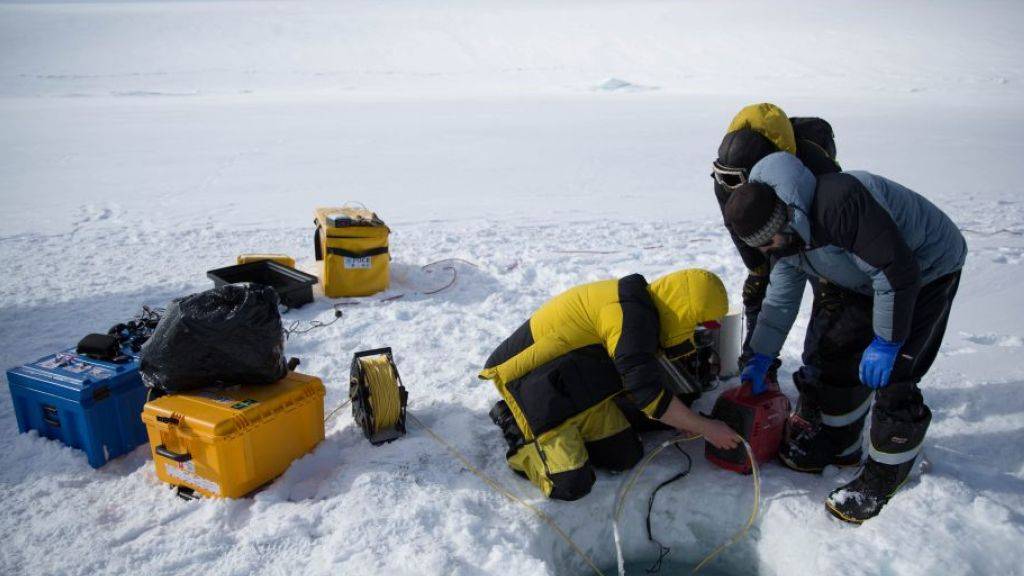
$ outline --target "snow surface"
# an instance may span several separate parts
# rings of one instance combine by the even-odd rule
[[[1024,200],[1020,193],[1024,90],[1024,4],[1010,3],[487,2],[94,2],[0,4],[0,297],[0,367],[26,363],[131,316],[139,307],[210,287],[204,271],[232,262],[240,252],[287,252],[309,271],[312,208],[357,199],[377,210],[393,228],[394,284],[390,292],[344,308],[345,318],[329,327],[290,339],[287,351],[328,386],[328,407],[344,399],[352,351],[391,345],[411,395],[411,410],[490,474],[548,513],[600,564],[615,572],[609,512],[621,478],[601,473],[592,495],[577,503],[548,502],[504,466],[504,443],[486,415],[498,394],[474,376],[490,350],[547,298],[577,283],[641,272],[651,278],[679,267],[702,266],[721,274],[737,299],[744,269],[721,227],[707,166],[731,116],[746,103],[770,99],[794,115],[823,115],[834,124],[843,166],[885,174],[927,195],[964,227],[971,251],[942,352],[922,388],[935,416],[925,444],[931,468],[904,488],[878,518],[856,528],[830,519],[821,502],[852,470],[807,477],[770,464],[763,467],[764,508],[753,532],[712,567],[723,574],[1024,574],[1024,385],[1021,283],[1024,279]],[[180,502],[156,480],[145,446],[94,472],[81,453],[31,434],[19,435],[9,397],[0,394],[0,572],[6,574],[181,573],[444,574],[586,574],[583,563],[538,519],[490,490],[415,426],[398,442],[374,449],[363,438],[346,412],[330,422],[326,441],[262,493],[235,501]],[[691,476],[661,491],[652,523],[678,565],[693,565],[741,524],[750,506],[750,481],[695,458]],[[623,520],[626,557],[642,566],[656,556],[642,525],[648,490],[678,469],[669,452],[652,465],[628,504]],[[806,309],[784,351],[784,391],[795,398],[788,372],[797,367]],[[286,320],[330,319],[331,301],[322,298]],[[454,287],[429,297],[452,276]]]

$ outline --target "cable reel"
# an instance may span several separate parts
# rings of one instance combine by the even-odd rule
[[[349,397],[351,401],[354,420],[359,424],[368,440],[374,445],[390,442],[406,434],[406,410],[408,395],[399,375],[390,347],[359,351],[354,355],[350,372],[350,386]]]

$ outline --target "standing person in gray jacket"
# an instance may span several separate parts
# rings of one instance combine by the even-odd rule
[[[740,376],[758,390],[797,317],[807,277],[822,278],[871,299],[870,316],[863,316],[874,332],[856,365],[863,392],[833,388],[825,402],[852,415],[869,406],[871,390],[874,395],[869,456],[857,478],[832,492],[825,502],[829,511],[842,520],[859,523],[878,514],[907,477],[919,452],[932,415],[917,386],[934,361],[941,343],[967,251],[965,240],[948,216],[922,196],[894,182],[866,172],[847,172],[814,177],[793,155],[781,152],[767,156],[753,167],[748,183],[734,192],[725,209],[726,218],[743,241],[775,258],[766,295],[750,345],[755,355]],[[799,458],[799,454],[782,454],[783,458]],[[786,464],[799,469],[799,462]]]

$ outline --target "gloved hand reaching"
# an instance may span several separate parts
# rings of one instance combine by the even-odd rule
[[[766,388],[765,382],[767,373],[773,361],[772,358],[763,354],[757,353],[748,361],[741,374],[740,378],[741,382],[750,382],[752,393],[758,395],[764,392]]]
[[[876,335],[870,345],[863,353],[859,368],[859,377],[863,383],[873,389],[881,388],[888,385],[892,370],[898,353],[903,342],[890,342]]]

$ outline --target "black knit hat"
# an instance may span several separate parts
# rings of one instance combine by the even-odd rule
[[[766,156],[779,150],[770,140],[761,134],[749,128],[745,128],[727,133],[721,143],[718,150],[718,162],[724,166],[743,169],[749,172],[757,162]]]
[[[788,224],[788,211],[786,206],[770,186],[756,182],[749,182],[740,186],[734,190],[725,206],[724,213],[726,222],[732,229],[746,244],[756,247],[768,244],[774,235],[782,230]]]

